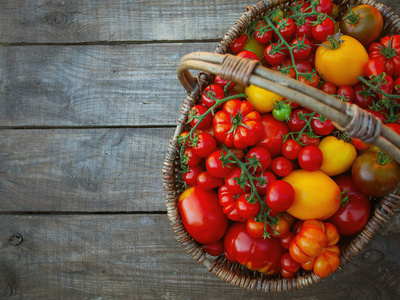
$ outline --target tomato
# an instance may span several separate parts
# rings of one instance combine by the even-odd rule
[[[372,59],[370,59],[367,63],[365,67],[365,75],[369,78],[371,78],[372,75],[376,75],[377,77],[379,75],[385,71],[385,67],[383,62],[380,60],[376,58]]]
[[[236,202],[236,209],[238,213],[242,218],[247,219],[256,217],[259,213],[261,209],[261,205],[260,204],[257,200],[253,202],[249,202],[250,193],[247,193],[240,195]]]
[[[262,115],[261,120],[262,125],[264,126],[264,130],[260,137],[259,142],[258,140],[257,146],[261,146],[267,148],[271,155],[272,156],[276,156],[281,153],[281,149],[283,142],[283,136],[289,133],[289,129],[286,123],[281,121],[276,120],[271,113]]]
[[[285,60],[286,56],[286,55],[281,44],[275,43],[270,43],[265,49],[264,55],[266,60],[270,65],[275,66],[279,65]]]
[[[202,171],[197,177],[197,186],[202,189],[205,190],[211,190],[220,186],[225,182],[220,178],[215,177],[210,174],[210,173],[206,171]]]
[[[295,25],[293,20],[289,18],[283,18],[276,22],[276,27],[279,31],[283,38],[288,42],[289,42],[293,39],[295,32]],[[277,42],[280,39],[278,35],[274,32],[274,37]]]
[[[236,195],[242,194],[248,191],[249,191],[249,185],[248,181],[244,182],[239,182],[239,179],[242,173],[242,170],[240,166],[238,166],[233,168],[230,172],[225,178],[225,185],[229,193]],[[240,186],[242,185],[243,187]]]
[[[312,72],[312,67],[310,63],[308,61],[304,60],[297,60],[295,63],[295,65],[298,71],[302,73]]]
[[[194,165],[196,166],[191,166],[189,167],[187,172],[182,175],[182,178],[185,183],[190,186],[196,185],[197,183],[197,177],[202,171],[203,173],[203,168],[199,165]]]
[[[206,168],[209,173],[213,176],[218,178],[222,178],[229,174],[231,170],[232,166],[232,162],[224,163],[220,159],[228,153],[224,150],[216,150],[209,155],[206,160]]]
[[[329,247],[335,245],[339,240],[340,236],[338,231],[336,227],[332,224],[328,222],[324,222],[324,229],[326,237],[326,242],[325,247]]]
[[[258,161],[257,166],[255,169],[252,165],[249,169],[250,172],[260,172],[266,170],[270,165],[272,160],[271,159],[271,155],[267,149],[263,147],[257,146],[250,148],[246,155],[246,161],[247,163],[255,159]]]
[[[281,263],[282,269],[284,269],[287,271],[296,273],[300,268],[301,267],[300,264],[293,260],[289,253],[285,253],[281,258]]]
[[[356,138],[353,138],[351,139],[352,143],[358,151],[362,151],[367,150],[370,146],[370,144],[364,142]]]
[[[291,43],[292,48],[293,46],[293,56],[295,60],[299,60],[304,59],[311,53],[311,44],[309,40],[307,38],[303,36],[304,37],[296,37]]]
[[[232,53],[236,54],[242,51],[245,44],[248,39],[248,36],[245,34],[242,35],[234,40],[230,46]]]
[[[193,148],[189,147],[184,150],[183,158],[182,156],[181,160],[182,162],[190,167],[193,166],[200,164],[201,158],[194,153]]]
[[[191,237],[199,243],[206,244],[215,242],[221,239],[224,235],[228,226],[228,219],[222,211],[222,209],[218,201],[218,196],[216,192],[203,190],[196,186],[189,188],[182,193],[178,199],[178,206],[183,225]]]
[[[274,109],[273,109],[272,113],[275,119],[276,119],[279,121],[285,121],[290,119],[291,111],[291,109],[290,104],[289,104],[285,102],[278,102],[278,104],[276,105],[274,105]]]
[[[319,82],[319,77],[316,71],[314,70],[310,71],[312,72],[306,72],[306,75],[301,75],[297,78],[300,82],[316,88],[318,86]]]
[[[352,87],[351,86],[343,85],[344,86],[340,86],[337,90],[337,94],[340,98],[342,101],[347,102],[353,102],[353,101],[355,98],[355,93]]]
[[[290,119],[288,122],[288,126],[291,131],[296,132],[300,132],[306,124],[310,117],[306,114],[308,114],[308,111],[303,108],[299,108],[291,112]]]
[[[254,53],[253,52],[248,50],[245,50],[240,52],[235,56],[245,58],[252,60],[259,60],[258,56]]]
[[[313,117],[311,121],[311,127],[316,134],[323,136],[330,135],[328,134],[332,133],[335,128],[331,120],[324,117],[317,113]]]
[[[219,86],[223,89],[227,86],[228,83],[230,83],[228,89],[229,91],[233,89],[234,88],[236,83],[232,81],[225,79],[221,78],[221,76],[217,74],[214,78],[214,84],[218,85]]]
[[[388,110],[386,109],[377,110],[369,108],[365,110],[370,113],[376,117],[376,118],[380,119],[383,123],[384,124],[386,123],[387,117],[389,114]]]
[[[312,27],[312,34],[314,38],[318,41],[322,42],[327,40],[328,36],[329,36],[333,35],[335,30],[335,26],[334,22],[330,19],[329,18],[325,18],[321,23],[316,25]]]
[[[218,85],[214,84],[212,84],[207,87],[206,87],[202,93],[201,100],[202,103],[209,108],[215,105],[216,101],[210,97],[212,97],[218,99],[223,99],[225,98],[225,94],[223,88]]]
[[[194,154],[195,154],[200,157],[206,157],[210,154],[215,151],[217,146],[215,138],[210,134],[205,132],[201,132],[194,136],[195,137],[191,140],[190,144],[192,147]]]
[[[319,255],[322,251],[325,245],[326,241],[326,236],[324,230],[324,226],[323,222],[316,220],[309,219],[305,221],[302,225],[299,232],[295,236],[291,242],[289,248],[289,252],[291,257],[297,262],[301,264],[309,261],[313,258]]]
[[[336,19],[338,17],[339,13],[339,8],[337,4],[333,3],[332,7],[332,11],[330,15],[333,19]]]
[[[266,44],[270,42],[273,36],[273,31],[263,20],[259,20],[256,25],[254,29],[254,32],[255,38],[259,44]]]
[[[333,136],[325,136],[321,141],[318,147],[323,153],[323,160],[321,165],[320,170],[330,176],[337,175],[346,171],[350,169],[353,163],[357,156],[357,152],[354,146],[350,142],[346,142],[342,139],[338,139],[337,137]]]
[[[316,7],[316,11],[322,13],[323,13],[329,16],[331,15],[333,7],[333,4],[331,0],[319,0],[319,4]]]
[[[200,123],[198,124],[196,128],[199,129],[205,129],[209,127],[212,123],[212,116],[211,114],[207,114],[204,118],[203,120],[199,121],[199,119],[195,118],[194,117],[190,122],[190,124],[193,128],[198,122]],[[198,104],[200,105],[196,105],[190,109],[189,114],[189,120],[190,120],[190,116],[194,116],[198,117],[204,114],[209,110],[206,106],[202,105]]]
[[[357,5],[346,12],[343,16],[340,23],[340,29],[343,34],[351,36],[361,42],[365,46],[367,46],[376,40],[380,35],[382,31],[383,27],[383,19],[381,14],[378,9],[373,6],[369,5]]]
[[[272,162],[271,167],[272,172],[278,176],[282,177],[286,176],[290,174],[294,168],[294,163],[285,157],[280,156],[275,158],[274,158]]]
[[[289,231],[284,235],[280,236],[280,242],[283,248],[285,249],[289,249],[290,244],[295,235],[294,234],[293,232]]]
[[[315,66],[318,72],[322,77],[324,81],[331,82],[337,86],[341,86],[345,85],[352,86],[359,82],[358,76],[364,77],[365,73],[365,66],[369,59],[367,51],[362,44],[355,39],[346,35],[344,35],[339,38],[344,42],[339,42],[337,41],[333,43],[328,41],[323,42],[321,46],[318,47],[315,56]],[[322,46],[324,45],[329,47]]]
[[[300,152],[298,156],[298,162],[301,168],[305,170],[312,171],[317,170],[321,167],[323,159],[323,155],[322,151],[316,146],[311,145],[304,147]]]
[[[257,191],[260,195],[264,195],[267,193],[267,189],[270,184],[277,179],[276,178],[276,177],[272,172],[268,171],[263,171],[253,175],[254,177],[259,178],[264,180],[266,182],[261,183],[260,181],[256,180],[254,183]]]
[[[333,83],[329,82],[325,82],[325,84],[324,82],[320,88],[320,90],[330,95],[334,95],[336,94],[336,90],[337,90],[335,85]]]
[[[238,213],[236,209],[236,199],[234,195],[230,193],[225,185],[221,185],[218,190],[219,204],[221,205],[223,212],[230,220],[242,222],[246,221],[246,219],[242,218]]]
[[[381,152],[376,152],[368,151],[358,156],[354,162],[351,170],[354,183],[365,195],[370,196],[379,197],[387,194],[395,189],[400,180],[400,169],[399,165]]]
[[[361,83],[357,85],[354,88],[355,97],[352,102],[360,107],[365,109],[372,105],[372,104],[378,100],[378,97],[365,85]]]
[[[302,147],[297,141],[292,139],[289,139],[285,141],[282,146],[282,155],[287,158],[291,160],[293,160],[297,159]]]
[[[295,199],[293,205],[286,211],[291,215],[301,220],[314,219],[324,220],[332,216],[339,208],[341,201],[341,195],[340,190],[336,183],[327,175],[320,171],[308,171],[301,169],[293,171],[287,176],[282,179],[291,184],[295,191]]]
[[[303,133],[300,138],[299,141],[303,146],[311,145],[318,146],[320,142],[320,140],[318,136],[313,136],[306,133]]]
[[[370,217],[371,209],[370,200],[356,188],[352,180],[351,176],[339,176],[335,180],[342,192],[344,192],[347,199],[347,203],[343,203],[338,210],[332,217],[328,219],[328,222],[332,223],[337,229],[341,235],[353,235],[359,233],[367,223]]]
[[[262,114],[264,113],[271,112],[274,108],[274,103],[279,102],[283,100],[283,97],[279,95],[264,89],[258,87],[253,85],[249,86],[245,88],[245,93],[247,96],[247,101],[250,102],[254,109],[255,110]]]
[[[251,270],[256,270],[266,275],[273,275],[279,273],[281,268],[280,260],[285,251],[280,244],[279,239],[273,237],[265,239],[261,238],[255,238],[248,234],[245,223],[240,223],[236,222],[229,227],[224,238],[224,246],[225,256],[232,262],[238,262]]]
[[[218,240],[218,241],[211,243],[207,244],[203,244],[203,248],[205,252],[206,252],[212,256],[218,256],[224,252],[223,244],[222,240]]]
[[[280,65],[276,66],[271,66],[270,69],[279,72],[283,75],[287,76],[287,77],[295,79],[296,77],[296,72],[290,63],[289,64],[287,59],[285,59]]]
[[[249,235],[255,238],[263,238],[264,236],[265,231],[269,229],[267,224],[264,222],[259,222],[254,219],[256,218],[248,218],[246,222],[246,229]]]
[[[243,50],[252,52],[253,53],[257,56],[258,59],[261,59],[263,56],[266,45],[261,44],[257,41],[255,37],[250,37],[246,42],[243,48]]]
[[[324,249],[320,255],[319,255],[314,259],[313,270],[316,275],[323,278],[334,272],[338,269],[340,262],[340,260],[337,254],[331,251],[327,248],[325,249]]]
[[[285,181],[281,180],[276,180],[269,185],[267,189],[266,200],[268,207],[274,211],[279,212],[283,212],[290,208],[294,201],[294,195],[295,191],[291,185]]]
[[[389,123],[385,125],[394,131],[398,134],[400,135],[400,124],[394,123]]]
[[[312,22],[312,18],[310,17],[306,17],[303,24],[296,24],[295,35],[299,37],[305,37],[309,40],[313,38],[312,33],[312,27],[310,22]]]
[[[286,235],[290,230],[290,226],[287,220],[279,217],[278,222],[277,224],[271,226],[270,230],[273,236],[276,237],[280,237]],[[279,212],[272,211],[272,212],[277,213]],[[271,215],[271,212],[270,213]]]
[[[392,77],[388,75],[386,75],[383,82],[381,82],[381,84],[379,88],[382,92],[384,92],[388,94],[391,94],[394,87],[394,81]],[[379,92],[377,92],[377,93],[381,100],[382,99],[384,98],[383,94]]]
[[[386,36],[381,38],[379,42],[373,43],[368,47],[369,58],[371,59],[376,58],[380,59],[385,65],[385,73],[388,75],[393,77],[393,79],[397,79],[400,75],[400,35],[395,35],[391,36]]]
[[[223,109],[215,114],[213,119],[214,133],[217,140],[223,143],[230,148],[234,147],[240,149],[244,149],[249,146],[255,145],[262,133],[262,127],[260,115],[257,111],[254,111],[252,106],[248,101],[230,100],[224,104]]]

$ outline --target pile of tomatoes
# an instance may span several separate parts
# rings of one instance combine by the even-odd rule
[[[363,229],[371,215],[371,200],[393,191],[400,180],[400,167],[395,161],[375,146],[350,137],[336,129],[332,121],[313,111],[279,95],[252,85],[245,87],[216,75],[212,84],[205,88],[198,104],[192,107],[188,115],[188,128],[179,138],[182,178],[186,188],[177,201],[183,225],[192,238],[203,246],[205,251],[211,255],[225,255],[226,259],[267,275],[281,274],[285,278],[295,277],[301,270],[312,271],[320,277],[326,277],[338,268],[340,251],[337,245],[341,235],[355,235]],[[382,15],[373,7],[368,5],[354,6],[338,21],[338,6],[330,0],[296,1],[284,10],[276,9],[250,23],[245,33],[236,39],[231,46],[232,53],[245,58],[259,60],[262,65],[333,95],[340,101],[348,101],[370,111],[396,132],[400,133],[399,109],[400,97],[400,34],[379,38],[383,25]],[[335,33],[340,28],[345,35],[340,36]]]

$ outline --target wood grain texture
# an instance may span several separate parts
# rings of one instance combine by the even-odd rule
[[[188,53],[198,51],[213,51],[218,43],[200,43],[180,44],[172,43],[170,44],[133,45],[119,45],[109,46],[99,45],[77,46],[16,46],[0,47],[0,127],[30,126],[121,126],[162,125],[175,125],[186,93],[176,77],[176,69],[182,56]]]
[[[169,140],[173,134],[174,128],[137,128],[125,129],[112,128],[106,129],[38,130],[0,130],[0,211],[75,211],[79,212],[156,211],[166,211],[164,200],[161,179],[161,171]]]
[[[0,220],[0,291],[5,299],[209,299],[266,299],[266,294],[253,292],[232,286],[207,272],[205,268],[192,260],[174,238],[166,215],[94,215],[76,216],[2,216]],[[339,271],[321,283],[294,292],[269,295],[268,299],[394,299],[400,295],[399,280],[399,236],[392,236],[390,231],[383,230],[380,234],[373,239],[366,249],[343,270]],[[20,244],[12,245],[9,241],[16,233],[23,238]],[[8,293],[9,297],[4,297]]]
[[[180,40],[196,40],[219,39],[236,21],[245,11],[248,4],[253,5],[258,1],[239,1],[235,0],[221,1],[214,1],[210,0],[196,1],[172,0],[173,1],[145,0],[130,1],[122,0],[100,0],[96,1],[82,0],[37,0],[33,1],[25,0],[2,0],[0,4],[0,43],[61,43],[131,41],[149,42],[153,41]]]

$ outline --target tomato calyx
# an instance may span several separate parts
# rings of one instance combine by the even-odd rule
[[[342,191],[341,194],[341,201],[340,206],[342,207],[346,206],[349,202],[350,199],[348,194],[344,191]]]
[[[327,37],[328,42],[329,40],[329,45],[325,44],[318,44],[319,46],[323,46],[327,48],[328,49],[335,50],[341,47],[340,46],[340,45],[345,42],[345,41],[340,38],[343,34],[342,35],[340,31],[339,32],[332,36],[331,35]]]
[[[378,151],[377,153],[377,157],[376,159],[378,164],[383,166],[391,162],[392,162],[393,158],[388,155],[382,152],[383,151]]]
[[[358,23],[359,19],[360,12],[358,10],[357,14],[353,11],[349,5],[348,6],[348,15],[344,17],[343,16],[343,20],[347,20],[347,23],[351,24],[349,25],[354,25]]]
[[[398,52],[394,49],[396,48],[392,48],[392,43],[393,35],[390,39],[388,44],[386,48],[384,45],[379,45],[380,51],[381,54],[388,59],[389,59],[398,55]]]

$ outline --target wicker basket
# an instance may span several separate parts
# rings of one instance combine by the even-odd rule
[[[204,88],[211,82],[213,75],[219,74],[223,77],[240,83],[244,85],[253,84],[280,94],[312,109],[333,120],[337,127],[353,136],[373,143],[392,156],[400,164],[400,139],[396,134],[363,110],[354,106],[348,105],[324,93],[251,62],[228,54],[232,41],[238,37],[249,23],[267,12],[272,8],[291,4],[293,0],[266,0],[248,8],[246,12],[227,33],[219,44],[214,53],[192,53],[183,58],[177,72],[182,85],[189,92],[183,104],[175,133],[170,142],[163,168],[163,183],[168,216],[173,230],[177,239],[195,261],[204,265],[209,272],[234,285],[255,291],[270,292],[278,292],[298,289],[318,282],[323,280],[312,272],[308,273],[304,272],[291,279],[284,279],[280,275],[272,276],[266,276],[256,271],[252,271],[237,263],[231,263],[222,255],[216,258],[207,255],[200,244],[193,240],[186,231],[181,221],[177,204],[177,200],[183,189],[183,184],[179,179],[179,147],[177,143],[177,137],[186,129],[187,114],[190,108],[197,103]],[[341,251],[339,268],[341,268],[363,249],[384,222],[388,222],[395,212],[400,200],[400,186],[392,193],[380,198],[367,225],[359,234],[348,239],[341,239],[340,244]],[[341,13],[347,10],[347,5],[369,4],[374,6],[383,14],[385,25],[381,36],[400,32],[400,20],[388,7],[370,0],[333,0],[339,7]],[[189,69],[194,69],[202,71],[195,77],[190,74]]]

